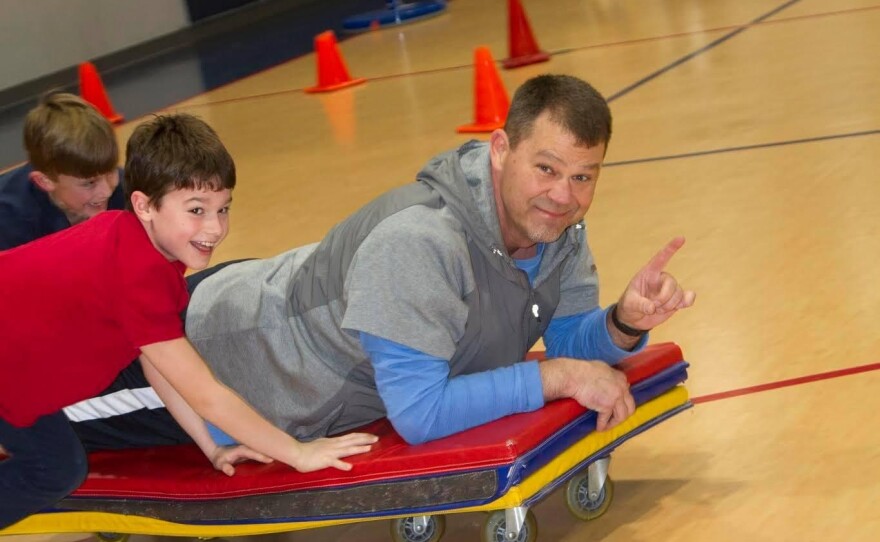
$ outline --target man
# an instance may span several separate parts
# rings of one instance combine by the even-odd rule
[[[78,97],[70,94],[56,93],[47,96],[26,115],[23,134],[29,162],[0,176],[0,250],[6,250],[56,232],[83,221],[104,210],[125,208],[118,166],[118,148],[114,131],[108,121],[90,105]]]
[[[598,282],[582,219],[591,204],[611,130],[611,114],[603,97],[585,82],[570,76],[540,76],[526,82],[515,94],[505,128],[492,133],[489,143],[471,142],[431,160],[412,184],[387,192],[333,229],[321,243],[294,249],[271,259],[238,262],[197,277],[186,320],[187,334],[221,381],[231,386],[275,424],[301,440],[336,434],[386,415],[405,440],[418,444],[517,412],[537,409],[550,400],[569,396],[599,413],[599,431],[626,420],[636,407],[623,374],[608,366],[645,345],[648,331],[694,301],[694,292],[685,291],[662,269],[684,240],[674,239],[637,274],[615,306],[598,308]],[[543,335],[549,360],[542,363],[523,361],[525,354]]]

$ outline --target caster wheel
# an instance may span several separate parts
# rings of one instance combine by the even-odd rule
[[[506,523],[505,512],[501,510],[490,512],[484,523],[482,531],[482,538],[483,542],[536,542],[538,530],[536,518],[531,510],[527,512],[524,523],[517,537],[513,539],[506,538]]]
[[[129,534],[125,533],[99,532],[95,532],[95,536],[99,542],[127,542],[130,536]]]
[[[398,518],[391,521],[391,534],[393,542],[438,542],[444,534],[445,528],[445,516],[441,515],[433,515],[427,517],[427,524],[422,527],[416,523],[414,517]]]
[[[604,514],[610,506],[614,493],[613,483],[610,477],[606,477],[605,483],[597,495],[591,496],[588,487],[587,471],[583,470],[568,482],[565,493],[566,503],[571,513],[580,520],[587,521],[596,519]]]

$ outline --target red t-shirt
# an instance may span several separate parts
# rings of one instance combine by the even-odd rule
[[[0,254],[0,417],[19,428],[31,425],[37,418],[99,393],[111,383],[119,372],[139,355],[141,346],[185,336],[180,314],[188,302],[183,263],[169,261],[154,247],[136,216],[126,211],[106,211],[78,225]]]

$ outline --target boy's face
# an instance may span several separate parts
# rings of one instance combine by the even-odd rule
[[[107,210],[109,199],[119,183],[118,170],[114,169],[110,172],[89,178],[81,178],[63,174],[58,174],[54,179],[38,171],[33,172],[31,178],[36,185],[47,193],[52,203],[65,214],[72,225],[82,222],[103,211]]]
[[[207,267],[216,246],[226,237],[229,227],[229,208],[231,201],[231,191],[227,189],[216,191],[208,189],[182,189],[169,192],[162,198],[160,207],[138,200],[139,195],[146,198],[142,192],[135,192],[132,197],[135,211],[144,224],[146,230],[154,246],[170,261],[180,261],[192,270],[200,270]]]

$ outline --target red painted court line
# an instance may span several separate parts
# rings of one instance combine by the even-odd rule
[[[875,363],[864,365],[784,380],[748,387],[696,397],[691,399],[692,403],[697,404],[746,395],[776,389],[804,384],[867,372],[880,370],[880,363]]]

